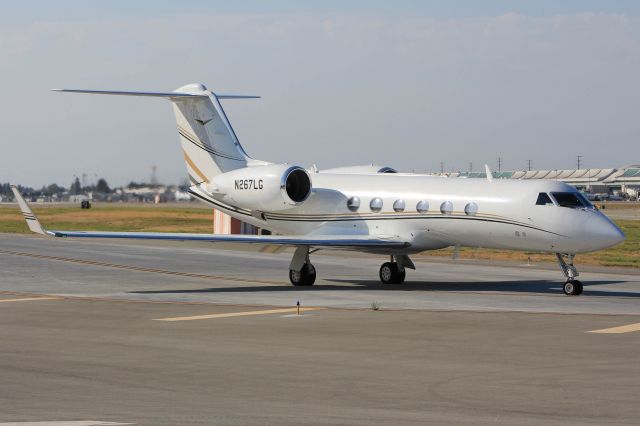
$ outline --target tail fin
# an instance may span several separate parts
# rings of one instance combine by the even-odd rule
[[[11,189],[22,213],[26,221],[29,228],[32,232],[45,235],[45,232],[37,218],[33,213],[15,185],[11,185]]]
[[[190,84],[179,88],[172,92],[134,92],[112,91],[55,89],[54,91],[81,93],[135,96],[159,97],[168,99],[172,102],[182,149],[191,183],[195,185],[205,182],[210,182],[215,175],[251,165],[259,165],[268,163],[250,158],[240,144],[234,131],[219,101],[221,99],[234,99],[259,98],[255,96],[229,95],[218,95],[208,90],[201,84]]]

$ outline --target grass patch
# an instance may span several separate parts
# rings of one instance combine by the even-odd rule
[[[45,228],[57,230],[125,231],[140,232],[173,232],[206,233],[212,232],[212,211],[208,209],[200,209],[175,207],[165,208],[156,208],[152,206],[146,206],[126,207],[106,205],[95,205],[91,209],[83,210],[76,206],[44,207],[31,207]],[[21,214],[17,208],[1,208],[0,213],[0,232],[7,233],[29,233],[26,223]]]

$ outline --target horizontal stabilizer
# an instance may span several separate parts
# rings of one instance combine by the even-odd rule
[[[85,90],[77,89],[52,89],[52,91],[60,92],[93,94],[112,95],[130,96],[149,97],[153,97],[173,99],[184,98],[207,98],[208,94],[201,93],[165,92],[146,92],[124,91]],[[216,99],[251,99],[260,98],[260,96],[250,95],[215,94]]]

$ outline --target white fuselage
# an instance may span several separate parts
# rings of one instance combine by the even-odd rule
[[[593,208],[575,208],[561,207],[555,201],[549,205],[535,205],[539,193],[576,192],[574,188],[557,181],[525,181],[448,178],[411,174],[353,174],[310,172],[313,190],[312,195],[300,205],[274,212],[240,208],[230,198],[220,194],[210,194],[204,186],[191,187],[194,195],[236,218],[279,234],[342,235],[392,235],[402,237],[411,244],[404,252],[408,253],[441,248],[454,245],[567,253],[577,253],[597,250],[617,244],[625,238],[622,233],[605,215]],[[356,211],[348,209],[348,200],[353,197],[359,198],[359,207]],[[383,200],[381,209],[371,208],[370,203],[375,199]],[[396,211],[393,203],[398,207],[404,203],[404,210]],[[428,210],[416,208],[421,201],[421,208],[428,204]]]

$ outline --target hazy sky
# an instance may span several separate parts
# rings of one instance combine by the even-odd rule
[[[0,181],[35,186],[53,182],[68,185],[75,175],[104,176],[113,185],[149,179],[152,164],[156,165],[161,182],[181,182],[186,176],[170,103],[159,99],[106,97],[52,93],[51,87],[165,91],[193,82],[202,82],[213,91],[263,95],[261,100],[225,101],[224,106],[244,148],[255,158],[322,168],[374,162],[405,170],[439,170],[441,160],[447,170],[481,170],[485,162],[495,168],[498,156],[503,157],[503,169],[523,169],[530,158],[534,168],[572,168],[579,153],[587,167],[615,167],[640,161],[640,2],[632,1],[457,1],[293,1],[207,2],[112,1],[96,6],[86,1],[26,2],[4,4],[0,22],[0,74],[2,82],[0,109]]]

